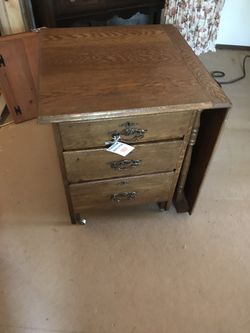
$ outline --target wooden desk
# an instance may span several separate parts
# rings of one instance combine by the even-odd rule
[[[87,217],[84,212],[89,209],[110,209],[150,202],[158,202],[161,209],[167,209],[173,200],[178,212],[192,212],[203,179],[222,125],[231,103],[222,90],[209,74],[176,29],[169,25],[151,25],[145,26],[86,28],[44,29],[38,32],[40,39],[40,55],[38,101],[40,123],[53,123],[66,193],[72,222],[83,222]],[[134,151],[124,158],[106,151],[106,142],[111,140],[120,135],[120,141],[128,143],[135,147]]]

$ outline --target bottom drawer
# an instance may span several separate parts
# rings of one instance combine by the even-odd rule
[[[69,186],[74,210],[78,212],[91,207],[105,207],[110,208],[118,206],[123,206],[151,202],[155,202],[168,201],[170,194],[171,185],[173,180],[174,172],[162,173],[151,175],[139,176],[123,178],[119,178],[114,180],[97,181],[78,184],[73,184]]]

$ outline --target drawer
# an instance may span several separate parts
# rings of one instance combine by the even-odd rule
[[[55,9],[56,15],[67,15],[69,16],[73,14],[77,14],[87,12],[95,10],[102,9],[105,7],[105,0],[56,0],[58,1],[54,1],[53,0]]]
[[[72,183],[90,180],[104,179],[125,176],[139,175],[149,173],[173,171],[176,167],[177,161],[184,141],[178,140],[180,141],[173,141],[156,143],[138,144],[135,145],[135,149],[127,156],[125,158],[107,151],[104,149],[93,149],[82,151],[71,151],[63,152],[68,181]]]
[[[93,13],[94,11],[98,12],[108,10],[115,9],[119,10],[119,8],[128,8],[141,6],[144,7],[148,5],[157,5],[161,4],[163,8],[162,1],[156,0],[155,1],[149,0],[145,1],[133,0],[58,0],[54,2],[55,10],[57,15],[68,15],[85,13],[86,14]]]
[[[174,177],[174,172],[169,173],[163,173],[151,175],[122,178],[111,180],[96,181],[79,184],[73,184],[69,186],[74,212],[80,212],[85,209],[93,207],[104,207],[109,208],[143,203],[154,202],[169,201],[171,185]]]
[[[59,126],[64,150],[69,150],[90,148],[99,147],[105,147],[105,142],[110,141],[114,135],[121,135],[121,142],[132,143],[130,144],[136,143],[181,138],[185,135],[192,119],[193,119],[193,112],[176,112],[161,114],[143,116],[129,117],[110,120],[105,120],[89,122],[65,123],[60,123]]]

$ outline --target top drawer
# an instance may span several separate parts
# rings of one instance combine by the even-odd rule
[[[176,112],[164,114],[130,117],[108,120],[104,120],[88,122],[78,122],[74,123],[70,122],[64,123],[60,123],[59,126],[64,150],[69,150],[90,148],[99,147],[105,147],[105,142],[112,140],[112,137],[119,134],[122,142],[131,143],[151,142],[154,141],[182,138],[186,133],[193,118],[193,112],[187,111],[189,112]]]

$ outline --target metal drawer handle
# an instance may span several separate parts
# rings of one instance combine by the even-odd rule
[[[118,203],[122,200],[124,199],[127,200],[132,200],[136,198],[137,193],[135,192],[119,192],[121,193],[112,194],[111,198],[114,202]]]
[[[141,160],[130,160],[126,159],[124,160],[118,161],[114,161],[110,164],[112,169],[117,170],[123,170],[128,169],[130,168],[139,166],[141,164]]]
[[[137,140],[142,139],[147,131],[147,129],[141,129],[134,126],[138,125],[135,123],[127,122],[119,126],[124,128],[121,130],[117,130],[110,133],[113,136],[111,137],[120,136],[132,136],[132,139]]]

